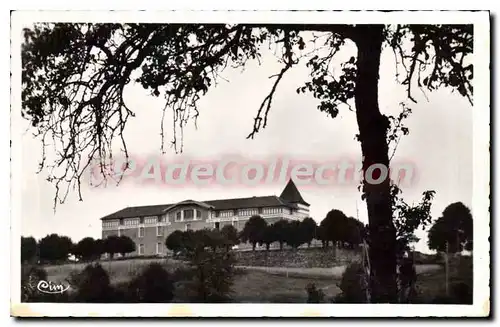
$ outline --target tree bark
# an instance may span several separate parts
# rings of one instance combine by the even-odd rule
[[[392,211],[390,201],[390,197],[388,145],[386,139],[389,122],[386,116],[381,115],[378,104],[378,88],[380,60],[383,38],[383,25],[358,25],[355,40],[358,50],[355,95],[356,112],[363,158],[363,172],[364,180],[363,189],[366,199],[368,212],[370,237],[369,252],[371,267],[370,285],[371,293],[371,301],[377,303],[397,303],[396,268],[396,234],[392,219]],[[387,168],[387,176],[378,183],[370,183],[366,180],[368,168],[374,164],[381,164]],[[372,175],[376,181],[380,175],[376,169]]]

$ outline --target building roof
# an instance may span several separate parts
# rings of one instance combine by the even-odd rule
[[[303,199],[294,182],[290,179],[280,196],[280,198],[288,202],[289,203],[300,203],[309,206],[309,204]]]
[[[280,197],[274,196],[258,196],[243,198],[223,199],[219,200],[201,201],[186,200],[176,203],[146,206],[128,207],[101,218],[101,220],[106,220],[126,218],[152,216],[162,215],[166,210],[179,205],[196,202],[202,205],[214,207],[215,210],[228,210],[246,208],[273,207],[280,206],[285,206],[293,208],[296,208],[296,203],[300,203],[310,206],[307,202],[304,201],[294,183],[290,180]]]

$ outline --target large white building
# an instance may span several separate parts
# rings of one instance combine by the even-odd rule
[[[101,218],[102,222],[102,238],[112,235],[126,235],[136,242],[136,252],[129,255],[161,255],[166,253],[165,242],[166,237],[175,230],[196,230],[206,228],[214,228],[219,229],[228,224],[232,225],[238,230],[242,230],[246,222],[251,216],[258,215],[265,219],[269,225],[281,219],[294,220],[301,220],[309,216],[309,205],[302,197],[295,184],[290,180],[279,197],[275,196],[266,196],[205,201],[187,200],[176,203],[150,206],[130,207],[121,210]]]

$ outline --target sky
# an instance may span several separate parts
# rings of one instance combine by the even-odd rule
[[[254,160],[262,160],[279,154],[302,160],[339,160],[343,158],[357,162],[361,162],[361,146],[353,137],[358,131],[354,112],[342,107],[335,120],[315,108],[319,102],[309,95],[297,94],[296,89],[308,79],[308,69],[302,64],[289,71],[278,86],[268,118],[268,126],[252,139],[245,138],[253,128],[253,121],[261,102],[269,92],[274,80],[268,77],[279,72],[281,68],[272,53],[264,52],[260,67],[256,62],[248,64],[245,70],[228,70],[223,75],[227,81],[221,81],[200,100],[198,107],[200,114],[196,127],[190,123],[184,131],[184,150],[182,155],[167,147],[167,154],[160,154],[160,122],[164,99],[151,97],[142,87],[133,84],[125,89],[125,102],[137,116],[129,119],[125,135],[129,152],[133,156],[144,160],[153,156],[168,162],[186,157],[203,160],[231,155],[237,155]],[[438,218],[447,205],[460,201],[471,208],[472,202],[472,108],[467,99],[447,89],[424,93],[416,88],[414,92],[417,103],[408,102],[405,89],[395,81],[395,65],[392,51],[383,51],[379,87],[379,107],[384,114],[396,114],[401,110],[400,103],[404,102],[414,111],[405,123],[411,132],[402,138],[392,162],[411,162],[415,168],[415,178],[411,184],[402,186],[403,196],[407,203],[417,203],[424,191],[436,190],[431,213],[434,220]],[[57,205],[55,213],[53,209],[54,186],[46,181],[47,172],[36,173],[41,157],[41,142],[32,136],[28,122],[23,120],[21,128],[11,130],[22,132],[22,235],[40,239],[51,232],[70,236],[74,242],[88,236],[99,238],[102,231],[100,218],[128,206],[172,203],[186,199],[205,200],[280,194],[285,185],[278,183],[248,187],[213,185],[202,187],[187,185],[180,187],[154,184],[128,183],[97,189],[86,184],[82,185],[83,201],[78,201],[77,193],[71,193],[64,204]],[[356,182],[348,185],[337,185],[326,187],[298,186],[304,199],[310,204],[310,215],[319,223],[331,209],[338,209],[367,223],[366,203],[362,203]],[[166,115],[166,144],[172,139],[171,112]],[[419,231],[420,242],[414,247],[418,250],[427,252],[425,232]],[[340,56],[346,58],[356,52],[352,46],[348,46]]]

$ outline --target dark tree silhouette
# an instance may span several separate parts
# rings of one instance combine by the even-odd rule
[[[36,240],[32,237],[21,237],[21,262],[24,262],[31,261],[36,257],[37,251],[37,244]]]
[[[110,259],[113,259],[115,253],[120,253],[121,249],[121,242],[120,238],[116,235],[111,235],[104,239],[103,245],[104,253],[108,253]]]
[[[401,197],[401,190],[395,185],[391,185],[391,205],[394,215],[394,223],[396,230],[396,254],[400,259],[404,252],[409,250],[409,243],[418,242],[419,238],[414,235],[415,231],[419,228],[425,228],[430,224],[431,220],[430,212],[432,203],[435,193],[435,191],[429,191],[423,192],[421,200],[417,205],[408,205]]]
[[[165,244],[168,249],[174,252],[174,254],[180,251],[183,247],[183,232],[179,230],[177,230],[168,235],[166,239]]]
[[[128,285],[127,294],[130,302],[145,303],[162,303],[171,302],[174,295],[174,286],[173,281],[168,271],[159,263],[151,263],[135,278]]]
[[[310,247],[312,241],[316,236],[316,232],[317,224],[314,219],[308,217],[301,221],[301,232],[303,236],[304,240],[304,242],[308,244],[308,247]]]
[[[113,140],[118,139],[128,159],[126,143],[122,133],[130,116],[134,114],[124,101],[123,93],[127,84],[136,81],[155,96],[165,96],[166,109],[173,109],[175,123],[173,144],[182,150],[182,140],[177,137],[190,116],[198,117],[197,101],[220,79],[219,75],[227,66],[242,67],[250,60],[260,60],[261,44],[276,43],[283,68],[274,76],[275,82],[257,112],[250,138],[268,125],[268,115],[277,88],[285,73],[302,61],[307,61],[312,76],[297,92],[310,92],[320,101],[318,109],[335,118],[341,105],[354,103],[363,160],[363,173],[374,164],[389,167],[389,145],[397,143],[397,135],[409,133],[398,122],[400,117],[387,117],[380,112],[378,101],[379,72],[382,48],[393,49],[399,70],[396,77],[407,89],[408,99],[412,101],[415,86],[430,91],[442,86],[455,90],[472,101],[472,66],[467,59],[473,48],[473,25],[307,25],[258,25],[132,24],[88,24],[61,23],[56,24],[38,24],[24,31],[25,41],[22,47],[22,113],[32,124],[44,144],[54,141],[57,156],[54,162],[42,162],[41,167],[55,168],[48,179],[56,184],[55,202],[63,201],[72,187],[79,189],[81,178],[93,160],[97,160],[102,174],[111,160]],[[376,302],[395,302],[397,298],[396,275],[396,232],[392,219],[389,177],[383,175],[379,184],[363,182],[363,197],[367,203],[369,220],[372,300]],[[357,55],[343,63],[340,76],[332,76],[332,58],[345,44],[355,44]],[[305,32],[320,32],[308,42]],[[161,130],[163,151],[163,120]]]
[[[347,229],[347,217],[341,210],[334,209],[327,213],[326,217],[319,223],[322,229],[323,237],[325,241],[332,241],[334,245],[340,241],[344,241]]]
[[[289,221],[284,219],[281,219],[273,224],[273,227],[276,238],[276,241],[279,242],[280,248],[281,251],[283,249],[283,245],[286,241],[287,239],[287,233],[288,229]]]
[[[359,245],[361,243],[362,243],[364,232],[365,227],[363,223],[360,221],[352,217],[348,217],[347,220],[347,227],[346,231],[345,242],[349,244],[352,248]]]
[[[38,245],[40,258],[42,261],[51,262],[62,262],[68,259],[68,255],[71,253],[73,246],[71,239],[65,236],[60,236],[57,234],[50,234],[40,240]]]
[[[261,243],[264,230],[267,226],[267,222],[260,216],[256,215],[251,217],[246,223],[241,233],[240,237],[243,242],[248,242],[252,244],[252,249],[255,250],[257,243]]]
[[[97,255],[98,250],[96,246],[96,241],[91,237],[86,237],[78,242],[74,247],[73,250],[73,254],[78,258],[82,260],[87,261],[92,259],[96,257]]]
[[[103,254],[106,253],[105,250],[105,244],[104,240],[100,239],[96,239],[94,243],[94,258],[92,259],[100,259]]]
[[[270,248],[270,245],[277,240],[277,236],[276,229],[274,224],[270,225],[267,225],[264,229],[262,233],[261,241],[261,245],[265,243],[266,247],[267,252]]]
[[[301,223],[298,221],[291,221],[288,225],[286,229],[286,243],[294,249],[297,249],[298,247],[306,242],[304,236],[303,231],[301,228]]]
[[[104,270],[100,264],[89,264],[77,275],[73,278],[72,285],[76,290],[75,299],[76,302],[94,303],[108,303],[113,302],[114,294],[114,290],[111,285],[108,273]]]
[[[441,217],[436,220],[428,233],[428,244],[429,248],[439,251],[446,251],[453,253],[462,251],[463,249],[472,250],[473,238],[473,219],[469,208],[460,202],[456,202],[447,206],[443,212]]]
[[[129,237],[124,235],[123,235],[119,237],[119,252],[123,258],[126,254],[134,252],[136,250],[136,246],[134,241]]]

